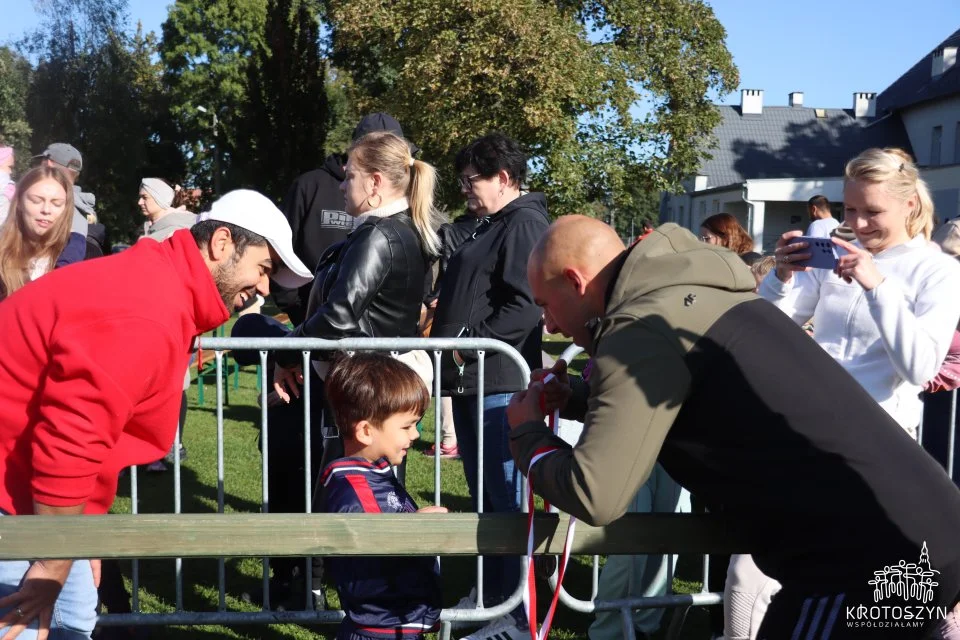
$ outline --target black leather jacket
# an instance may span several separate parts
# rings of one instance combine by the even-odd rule
[[[335,339],[350,337],[413,337],[417,335],[425,278],[429,265],[408,210],[388,217],[367,219],[343,241],[332,246],[321,257],[309,299],[306,321],[292,332],[290,336]],[[277,361],[283,366],[291,366],[299,362],[301,357],[297,351],[277,351]]]

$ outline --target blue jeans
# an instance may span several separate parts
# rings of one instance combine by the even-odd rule
[[[77,560],[73,564],[67,580],[55,604],[48,639],[53,640],[82,640],[89,639],[96,625],[98,596],[94,583],[89,560]],[[0,561],[0,597],[5,597],[18,590],[20,583],[30,566],[28,561]],[[30,626],[19,636],[17,640],[35,640],[38,632],[39,621],[35,619]],[[10,608],[0,609],[0,617],[6,616]],[[4,630],[0,630],[1,636]]]
[[[509,428],[506,418],[506,408],[513,394],[506,393],[483,396],[483,425],[484,443],[483,468],[484,490],[484,512],[519,512],[521,503],[521,475],[516,468],[508,446]],[[472,396],[452,397],[452,408],[458,443],[474,512],[478,506],[478,445],[477,396]],[[484,558],[484,606],[492,606],[506,599],[518,588],[521,568],[521,557],[494,556]]]

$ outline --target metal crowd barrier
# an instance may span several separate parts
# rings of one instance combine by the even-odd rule
[[[521,372],[524,386],[529,382],[530,371],[526,361],[514,348],[502,342],[490,339],[434,338],[360,338],[338,340],[271,338],[200,338],[200,349],[215,351],[216,378],[217,468],[217,513],[224,514],[224,359],[225,350],[259,350],[262,469],[262,513],[269,513],[269,475],[268,396],[273,381],[267,379],[267,351],[301,351],[304,376],[302,391],[304,418],[304,513],[311,514],[315,478],[311,474],[311,441],[310,352],[315,351],[381,351],[396,354],[414,350],[424,350],[433,355],[433,390],[435,441],[438,445],[434,461],[434,503],[441,504],[441,471],[439,449],[442,414],[441,407],[440,359],[442,351],[458,350],[476,352],[478,356],[477,421],[483,424],[484,354],[489,351],[503,354],[513,362]],[[218,580],[219,602],[217,612],[184,611],[182,558],[175,558],[175,613],[144,613],[140,610],[139,593],[140,579],[139,562],[134,559],[132,571],[132,614],[102,614],[97,623],[106,626],[283,623],[338,623],[343,617],[343,611],[315,610],[310,578],[311,574],[310,557],[305,560],[304,611],[271,611],[269,556],[262,559],[263,604],[260,612],[227,611],[225,561],[221,556],[218,560]],[[473,610],[445,610],[442,615],[443,625],[442,638],[449,638],[451,621],[486,622],[510,612],[521,603],[526,576],[526,564],[521,562],[521,578],[513,594],[505,601],[495,606],[483,607],[483,557],[478,555],[476,589],[478,607]],[[174,445],[174,514],[182,513],[180,442],[178,432]],[[484,429],[478,429],[478,512],[483,513],[484,472],[482,463],[484,452]],[[131,468],[131,487],[132,513],[137,514],[137,470]],[[525,489],[521,494],[523,511],[527,510]]]
[[[262,512],[269,513],[268,440],[267,395],[273,384],[267,378],[267,352],[275,350],[301,350],[304,371],[309,372],[311,351],[382,351],[396,353],[422,349],[432,354],[434,371],[433,390],[435,439],[437,450],[434,461],[434,502],[439,505],[441,494],[441,470],[439,452],[441,437],[440,377],[439,372],[441,351],[457,350],[478,352],[478,400],[483,398],[484,353],[501,352],[518,367],[525,383],[529,380],[530,369],[518,351],[501,342],[487,339],[348,339],[333,341],[314,339],[267,339],[205,338],[200,341],[201,348],[215,351],[217,408],[217,514],[224,514],[224,407],[223,368],[224,350],[259,350],[262,469]],[[132,614],[109,613],[99,617],[98,624],[105,626],[308,623],[338,623],[343,617],[343,611],[315,611],[309,577],[311,573],[310,558],[305,559],[304,611],[275,611],[270,608],[269,557],[262,557],[263,609],[257,612],[227,611],[225,561],[221,556],[218,560],[218,581],[219,599],[217,611],[184,611],[182,559],[176,558],[175,612],[171,613],[142,613],[139,600],[140,573],[138,560],[134,559],[132,570]],[[559,599],[570,609],[583,613],[620,610],[625,638],[635,638],[631,610],[647,608],[678,608],[667,637],[676,637],[689,607],[721,604],[722,594],[709,592],[707,559],[705,555],[702,592],[695,594],[671,594],[655,598],[633,598],[609,601],[596,601],[599,579],[599,556],[594,556],[591,600],[579,600],[562,589]],[[478,554],[476,587],[478,607],[472,610],[443,610],[441,638],[449,639],[451,621],[480,622],[494,619],[514,609],[521,602],[526,579],[527,563],[522,563],[520,583],[509,599],[495,607],[483,608],[483,558]],[[303,385],[304,411],[305,513],[311,514],[314,479],[311,472],[310,375],[305,374]],[[957,397],[955,390],[951,397],[947,468],[952,477],[954,463],[955,421]],[[181,514],[180,455],[178,433],[174,448],[174,514]],[[478,502],[482,513],[484,436],[481,428],[478,434]],[[138,514],[138,476],[135,466],[130,472],[132,515]],[[673,521],[658,514],[643,517],[656,524],[650,534],[662,533],[661,526]],[[716,524],[709,518],[681,516],[683,523]],[[706,528],[717,541],[724,537],[724,527]],[[5,519],[5,527],[30,522],[28,518]],[[571,362],[580,349],[573,347],[560,356]],[[129,553],[118,552],[100,554],[104,557],[132,557]],[[483,401],[478,401],[478,425],[483,421]],[[119,526],[126,516],[107,516]],[[191,515],[182,517],[187,521],[208,517]],[[622,520],[624,525],[637,518],[629,515]],[[687,540],[688,551],[693,552],[696,545]],[[551,536],[562,541],[558,528]],[[528,510],[524,489],[522,509]],[[77,523],[90,524],[89,518],[85,517]],[[549,582],[555,589],[556,573]],[[597,540],[606,541],[606,536],[598,535]],[[718,546],[732,546],[728,540]],[[549,539],[545,544],[554,552]]]

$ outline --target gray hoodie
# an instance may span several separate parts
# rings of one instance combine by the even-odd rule
[[[167,210],[170,211],[154,223],[146,223],[144,227],[144,236],[160,242],[170,237],[175,231],[192,227],[196,222],[197,216],[189,211],[181,210]]]

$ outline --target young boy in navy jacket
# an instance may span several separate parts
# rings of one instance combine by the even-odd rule
[[[392,472],[392,465],[400,464],[414,440],[418,438],[417,424],[429,404],[429,392],[417,374],[405,364],[385,354],[358,354],[342,358],[325,379],[326,396],[344,443],[345,456],[328,465],[321,476],[321,503],[323,511],[329,513],[390,513],[447,512],[442,506],[419,509]],[[337,633],[336,640],[422,639],[425,632],[433,630],[439,620],[441,601],[438,563],[433,557],[341,557],[329,559],[329,566],[346,616]]]

